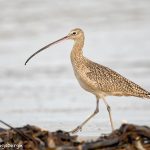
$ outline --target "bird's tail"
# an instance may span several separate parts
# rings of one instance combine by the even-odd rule
[[[150,99],[150,93],[148,93],[146,97],[146,98]]]
[[[140,97],[145,98],[147,99],[150,99],[150,93],[145,93],[147,94],[140,94],[139,98]]]
[[[150,93],[136,93],[135,96],[138,97],[149,99],[150,99]]]
[[[136,96],[137,94],[137,97],[146,98],[146,99],[150,99],[150,92],[137,85],[134,85],[134,91]]]

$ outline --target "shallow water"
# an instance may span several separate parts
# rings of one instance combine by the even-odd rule
[[[116,0],[98,1],[94,0],[72,1],[62,0],[61,2],[48,0],[18,0],[10,1],[0,0],[0,21],[0,89],[0,118],[5,121],[15,126],[20,126],[28,123],[37,125],[51,130],[55,130],[59,129],[68,130],[72,129],[85,119],[95,109],[95,98],[92,94],[88,93],[81,89],[74,76],[70,61],[70,51],[72,47],[72,41],[67,41],[56,46],[51,47],[31,60],[27,66],[23,65],[28,56],[46,44],[66,35],[72,28],[79,27],[84,30],[86,39],[84,49],[85,56],[97,62],[107,66],[115,70],[150,91],[150,27],[150,0],[141,0],[132,1],[128,0],[124,1]],[[127,120],[128,122],[146,125],[150,125],[150,101],[131,97],[108,97],[108,102],[112,108],[113,117],[115,122],[115,127],[119,127],[123,120]],[[84,136],[95,136],[105,132],[109,132],[111,128],[109,122],[108,114],[103,102],[100,102],[100,114],[88,123],[80,134]]]

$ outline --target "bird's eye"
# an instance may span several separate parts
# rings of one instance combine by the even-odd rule
[[[76,35],[76,32],[71,33],[74,35]]]

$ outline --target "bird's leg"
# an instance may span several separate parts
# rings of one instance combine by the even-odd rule
[[[114,131],[114,127],[111,113],[111,108],[106,101],[104,97],[103,100],[107,108],[108,114],[109,112],[109,117],[111,125],[112,131]]]
[[[80,130],[82,130],[82,127],[93,117],[99,112],[99,100],[97,96],[96,98],[96,108],[94,112],[95,113],[93,113],[81,124],[71,131],[69,132],[71,133],[75,133],[79,131]]]

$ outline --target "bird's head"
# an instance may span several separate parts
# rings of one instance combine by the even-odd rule
[[[84,35],[83,31],[79,28],[74,28],[76,29],[71,30],[67,36],[69,40],[70,39],[74,40],[81,39],[79,38],[84,36]]]

